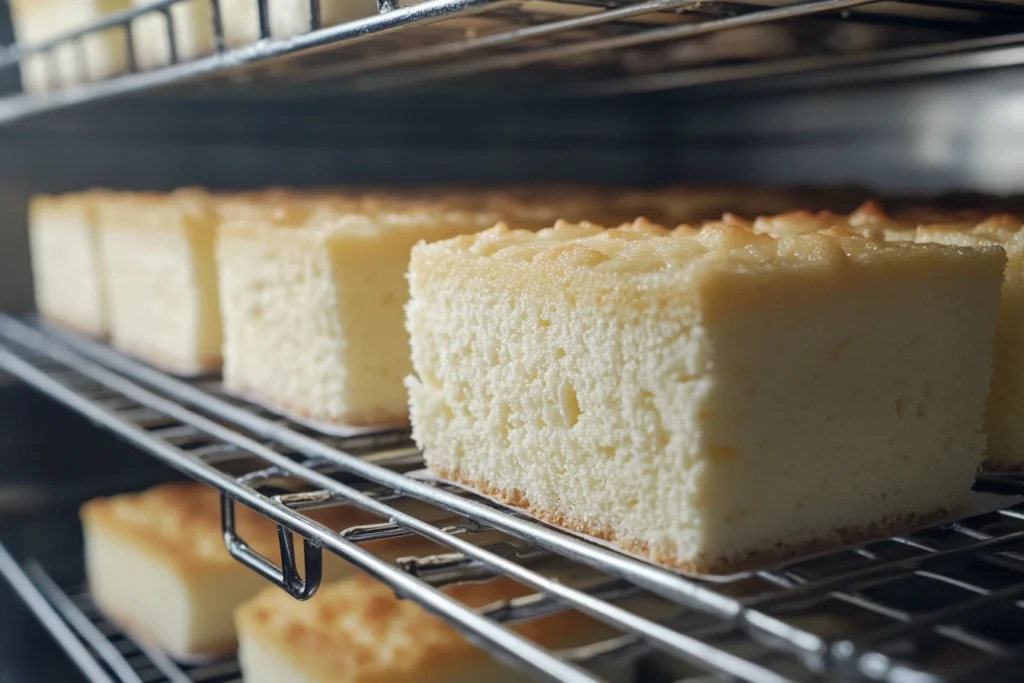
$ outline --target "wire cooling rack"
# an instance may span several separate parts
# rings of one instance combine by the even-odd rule
[[[419,465],[418,456],[401,431],[350,439],[326,438],[261,409],[224,396],[213,379],[184,382],[132,361],[98,344],[9,317],[0,317],[0,367],[186,474],[222,491],[226,539],[234,556],[300,599],[315,590],[323,548],[345,558],[463,631],[496,656],[539,679],[565,681],[600,680],[611,663],[654,654],[681,670],[680,679],[703,672],[734,680],[774,682],[849,679],[885,681],[1018,681],[1024,664],[1024,507],[1010,494],[1002,510],[720,583],[697,581],[593,545],[459,490],[415,480],[406,474]],[[622,635],[568,652],[550,652],[523,640],[504,626],[571,606],[608,623]],[[308,573],[300,578],[289,542],[275,560],[254,554],[234,532],[232,507],[241,502],[301,536]],[[453,602],[436,589],[448,582],[505,574],[537,592],[490,610],[474,611]],[[452,552],[396,565],[385,563],[358,546],[365,540],[415,534],[437,541]],[[352,504],[381,516],[381,523],[340,531],[325,529],[301,511],[330,504]],[[1024,493],[1024,481],[1008,476],[984,476],[978,486],[1006,494]],[[546,562],[569,562],[587,579],[565,581],[548,572]],[[404,511],[412,501],[444,515],[441,523]]]
[[[321,25],[322,4],[338,0],[309,0],[304,33],[275,37],[271,17],[279,0],[247,0],[259,17],[257,42],[238,46],[227,37],[235,17],[222,0],[161,0],[110,17],[44,43],[13,46],[0,53],[0,72],[16,70],[23,62],[38,60],[46,66],[46,92],[0,98],[0,121],[116,95],[186,85],[190,97],[204,90],[221,95],[232,84],[236,93],[266,98],[438,87],[454,79],[471,79],[457,86],[463,92],[495,92],[493,73],[502,73],[501,91],[595,95],[724,83],[825,72],[831,78],[887,78],[1024,64],[1024,6],[1013,0],[643,0],[424,0],[417,2],[377,0],[377,12],[333,26]],[[168,48],[165,59],[142,70],[140,21],[158,21]],[[209,48],[187,56],[175,46],[207,41]],[[84,48],[89,41],[103,40],[99,54]],[[185,22],[176,11],[183,8],[192,19]],[[104,63],[103,73],[90,60]]]

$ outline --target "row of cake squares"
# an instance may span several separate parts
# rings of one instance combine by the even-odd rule
[[[380,424],[412,414],[413,434],[433,471],[557,523],[673,567],[704,573],[726,572],[900,529],[945,515],[966,503],[977,467],[986,455],[1000,467],[1024,460],[1013,417],[1021,401],[1016,346],[1019,220],[982,211],[905,210],[889,216],[870,204],[849,215],[797,212],[747,222],[735,214],[757,215],[758,192],[693,193],[596,193],[565,190],[554,193],[411,195],[274,193],[214,199],[194,191],[169,197],[100,195],[97,224],[113,344],[180,371],[205,358],[192,341],[198,325],[219,337],[215,316],[223,316],[224,379],[228,388],[307,419]],[[554,216],[591,217],[614,226],[625,212],[675,224],[679,214],[724,201],[734,213],[700,228],[665,229],[642,219],[619,229],[564,222],[536,232]],[[56,261],[33,234],[37,277]],[[183,206],[203,207],[204,220],[179,219]],[[70,268],[58,268],[56,280],[85,281]],[[498,218],[510,224],[484,229]]]
[[[738,202],[733,191],[669,189],[665,191],[604,193],[583,188],[492,190],[401,193],[273,190],[244,194],[218,195],[191,188],[168,194],[92,192],[34,199],[29,215],[38,310],[48,319],[97,337],[109,336],[115,347],[177,374],[200,374],[222,369],[227,388],[326,427],[399,424],[407,422],[407,399],[402,380],[412,371],[402,308],[409,295],[405,275],[412,245],[485,229],[501,221],[518,228],[541,229],[561,218],[626,221],[643,212],[667,223],[707,218],[740,202],[749,210],[785,209],[798,200],[780,193],[746,192]]]
[[[160,648],[186,664],[231,655],[237,652],[245,683],[354,683],[366,681],[420,682],[523,681],[528,677],[499,663],[414,603],[400,599],[388,588],[331,553],[324,553],[324,584],[310,600],[300,603],[231,557],[222,539],[219,493],[199,483],[168,483],[142,492],[91,500],[81,509],[89,590],[97,607],[137,641]],[[566,610],[513,627],[523,637],[552,649],[583,645],[616,635],[613,630],[576,612]],[[531,594],[529,589],[507,578],[450,585],[443,590],[452,599],[476,610]],[[237,506],[235,530],[251,549],[277,562],[280,557],[276,525],[243,506]],[[447,550],[415,536],[366,542],[361,547],[388,562],[434,556]],[[381,520],[351,507],[334,507],[307,512],[316,521],[336,531]]]

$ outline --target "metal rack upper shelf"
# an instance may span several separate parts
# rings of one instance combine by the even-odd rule
[[[106,19],[44,44],[0,51],[0,75],[15,72],[25,59],[49,64],[49,88],[39,92],[10,94],[0,100],[0,122],[119,95],[160,90],[194,95],[206,92],[281,98],[447,86],[453,79],[462,91],[493,92],[493,78],[478,89],[472,80],[497,71],[503,73],[502,87],[537,93],[595,95],[828,74],[828,79],[897,77],[1024,64],[1024,6],[1012,0],[646,0],[426,0],[406,5],[380,0],[378,14],[332,26],[319,26],[319,0],[309,0],[309,32],[287,38],[271,38],[267,0],[251,0],[259,11],[261,40],[240,47],[226,48],[220,0],[162,0]],[[184,62],[170,49],[166,65],[147,70],[139,69],[137,22],[155,15],[165,23],[167,45],[176,45],[187,28],[174,20],[173,6],[184,1],[210,3],[212,27],[211,54]],[[124,70],[108,78],[90,81],[84,40],[118,31],[125,45]],[[76,50],[76,74],[69,76],[58,67],[58,52]]]
[[[299,598],[316,588],[321,549],[341,556],[464,631],[496,655],[541,679],[564,681],[598,680],[608,664],[657,652],[693,672],[707,672],[743,681],[810,681],[837,675],[868,680],[979,681],[1017,680],[1024,658],[1021,601],[1024,587],[1024,508],[1009,496],[996,512],[722,582],[692,579],[599,547],[453,488],[434,485],[414,475],[420,458],[403,431],[345,439],[327,438],[222,393],[216,380],[181,381],[139,364],[99,344],[0,315],[0,370],[19,378],[180,471],[221,491],[228,549],[238,559]],[[518,637],[507,625],[569,607],[579,609],[611,625],[621,636],[570,651],[550,652]],[[234,504],[245,504],[302,537],[308,573],[299,580],[291,548],[281,548],[281,564],[253,554],[233,530]],[[503,574],[531,588],[536,594],[479,610],[468,609],[436,590],[447,583],[484,578]],[[364,541],[413,533],[442,544],[450,553],[388,564],[359,546]],[[352,504],[381,516],[381,524],[330,531],[302,512],[324,504]],[[980,483],[1020,494],[1024,486],[1012,477],[988,477]],[[564,573],[551,574],[547,561],[574,565],[585,579],[567,580]],[[404,502],[442,513],[441,521],[408,512]]]

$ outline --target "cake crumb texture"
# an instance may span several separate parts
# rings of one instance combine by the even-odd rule
[[[671,231],[641,221],[608,231],[592,225],[562,224],[535,234],[501,227],[413,249],[407,317],[416,375],[408,381],[414,437],[432,470],[489,491],[542,517],[601,536],[670,565],[712,571],[744,565],[750,557],[780,559],[794,548],[825,547],[839,538],[897,526],[954,509],[966,500],[984,449],[983,418],[992,358],[992,340],[1005,256],[998,247],[976,249],[867,239],[845,226],[777,238],[725,223]]]
[[[95,202],[101,201],[102,192],[94,191],[56,196],[36,195],[31,200],[29,208],[29,234],[36,305],[38,311],[46,320],[93,337],[104,337],[108,329],[105,277],[101,256],[95,213]]]
[[[221,326],[213,248],[217,217],[212,198],[202,190],[186,189],[169,194],[123,193],[108,196],[98,205],[101,251],[106,273],[112,344],[117,348],[170,372],[187,376],[219,370],[221,355]]]
[[[266,590],[237,610],[236,619],[241,643],[240,660],[246,680],[255,683],[289,680],[298,683],[360,683],[366,681],[415,681],[419,682],[522,681],[528,678],[503,666],[442,621],[411,601],[399,600],[388,586],[366,576],[360,576],[325,586],[311,601],[299,604],[278,590]],[[544,618],[532,620],[513,627],[519,634],[548,647],[564,647],[591,642],[614,632],[577,612],[566,611]],[[461,584],[443,589],[446,594],[469,607],[481,607],[530,594],[530,590],[505,578],[483,583]]]

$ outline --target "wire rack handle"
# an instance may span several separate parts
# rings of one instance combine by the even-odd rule
[[[303,550],[305,577],[301,576],[298,569],[292,532],[281,525],[277,526],[281,560],[281,567],[251,548],[238,534],[235,527],[235,501],[227,495],[222,493],[221,498],[221,510],[222,532],[225,544],[231,556],[298,600],[307,600],[315,594],[322,582],[323,568],[322,548],[301,536]]]

